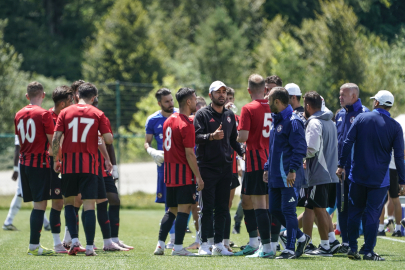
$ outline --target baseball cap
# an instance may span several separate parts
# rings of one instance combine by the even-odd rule
[[[301,96],[302,94],[300,89],[298,85],[294,83],[290,83],[284,86],[286,87],[284,87],[288,92],[290,96],[294,96],[293,95],[297,96]]]
[[[219,81],[215,81],[210,85],[209,89],[209,93],[214,92],[212,91],[216,91],[222,87],[226,87],[226,86],[223,82]]]
[[[370,98],[370,99],[374,99],[378,101],[379,101],[380,105],[393,106],[394,102],[394,97],[391,92],[390,92],[386,90],[380,90],[376,95]]]

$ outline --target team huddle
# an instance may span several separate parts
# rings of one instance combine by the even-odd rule
[[[304,255],[332,257],[336,253],[347,254],[349,259],[361,260],[361,253],[364,260],[384,261],[382,257],[374,252],[380,216],[388,198],[387,191],[393,189],[389,194],[392,199],[405,194],[404,140],[402,127],[390,117],[389,111],[394,103],[394,97],[389,91],[381,90],[374,97],[373,112],[361,104],[358,85],[349,82],[340,87],[340,108],[335,115],[327,108],[323,99],[317,92],[311,91],[303,95],[304,107],[299,104],[302,94],[298,85],[290,83],[283,87],[281,79],[275,75],[264,78],[256,73],[249,77],[247,89],[253,101],[242,107],[240,116],[235,115],[234,90],[220,81],[213,82],[209,88],[211,103],[207,106],[204,98],[196,96],[195,90],[188,88],[180,88],[175,96],[179,104],[179,110],[174,108],[171,92],[165,88],[159,89],[155,96],[162,110],[150,116],[146,123],[145,149],[152,157],[158,166],[158,186],[156,202],[166,204],[166,211],[161,222],[155,255],[164,255],[165,248],[172,249],[172,255],[187,256],[206,255],[239,256],[282,259],[295,259]],[[229,211],[236,189],[240,184],[237,176],[242,176],[240,209],[234,217],[243,215],[249,237],[248,244],[241,247],[241,251],[234,253],[230,239],[231,219]],[[196,227],[196,242],[184,249],[183,244],[189,216],[193,216]],[[338,208],[338,222],[342,243],[336,239],[335,229],[331,216]],[[317,248],[311,238],[314,221],[317,225],[321,241]],[[364,232],[365,242],[359,250],[357,241],[361,227]],[[393,236],[402,236],[399,217]],[[304,213],[297,217],[296,206],[306,207]],[[389,171],[391,159],[395,165],[396,174]],[[151,147],[153,136],[157,140],[158,150]],[[234,232],[239,234],[240,224],[235,224]],[[170,243],[165,243],[170,232]],[[198,253],[190,252],[194,249],[198,249]]]

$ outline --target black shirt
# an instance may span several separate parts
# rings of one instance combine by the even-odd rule
[[[301,106],[298,107],[293,110],[299,112],[304,113],[305,111],[305,109]]]

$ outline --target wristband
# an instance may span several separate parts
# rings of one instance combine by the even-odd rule
[[[14,172],[18,172],[19,168],[18,166],[14,166],[14,168],[13,166]]]
[[[293,169],[290,169],[289,172],[291,173],[295,173],[297,172]]]

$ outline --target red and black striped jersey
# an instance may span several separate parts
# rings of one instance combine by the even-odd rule
[[[51,114],[54,124],[55,126],[58,118],[58,114],[55,113],[54,108],[53,106],[52,108],[51,108],[48,110]]]
[[[64,138],[62,146],[62,174],[75,173],[89,173],[98,175],[98,131],[102,134],[110,133],[110,129],[108,121],[103,112],[91,105],[85,104],[75,104],[66,108],[60,112],[55,129],[55,131],[59,131],[64,134]]]
[[[50,112],[36,105],[29,105],[18,111],[15,117],[15,133],[18,137],[20,144],[20,163],[27,166],[42,168],[49,168],[48,156],[49,156],[48,150],[49,144],[48,139],[46,135],[53,135],[54,125]]]
[[[234,152],[233,157],[233,164],[232,166],[234,175],[236,173],[238,173],[238,168],[237,161],[236,156],[237,158],[237,154],[238,153]],[[238,129],[239,121],[239,116],[235,114],[236,126]]]
[[[272,119],[269,105],[267,100],[263,99],[256,99],[242,107],[238,129],[239,130],[243,130],[250,131],[246,143],[246,152],[245,156],[246,166],[246,172],[250,172],[264,169],[264,165],[268,157],[269,141],[269,137],[272,124]]]
[[[195,144],[195,129],[192,121],[185,115],[178,113],[174,113],[166,120],[163,126],[163,139],[164,161],[164,180],[167,187],[174,187],[194,184],[194,177],[191,169],[188,163],[186,156],[185,148],[194,148]]]

